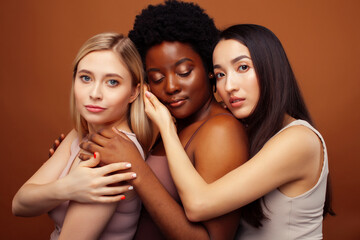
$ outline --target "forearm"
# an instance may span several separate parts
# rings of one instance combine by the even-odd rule
[[[59,238],[59,240],[64,239],[75,239],[80,240],[82,239],[87,240],[98,239],[106,227],[115,211],[118,203],[99,204],[92,204],[80,203],[71,201],[68,208],[64,222]]]
[[[27,217],[31,217],[40,215],[46,213],[66,200],[66,194],[63,187],[57,181],[46,184],[36,184],[28,183],[23,186],[17,193],[14,198],[12,204],[12,211],[14,215],[18,216]]]
[[[194,223],[190,222],[186,217],[183,207],[178,204],[161,184],[147,164],[137,164],[133,162],[133,171],[138,172],[138,177],[132,182],[146,209],[149,213],[154,221],[160,229],[165,237],[169,239],[209,239],[208,232],[202,224]]]

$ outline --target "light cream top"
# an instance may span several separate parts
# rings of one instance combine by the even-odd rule
[[[302,125],[307,127],[317,134],[323,145],[323,167],[318,181],[315,186],[306,192],[296,197],[289,197],[285,195],[277,189],[269,193],[264,197],[266,208],[263,203],[262,205],[264,212],[269,219],[262,222],[264,226],[258,229],[254,228],[243,221],[237,233],[236,239],[249,240],[270,240],[274,239],[278,240],[309,239],[323,239],[322,231],[323,211],[327,183],[328,169],[328,156],[325,142],[320,133],[307,122],[302,120],[297,120],[292,122],[281,130],[278,132],[280,132],[289,127],[296,125]]]

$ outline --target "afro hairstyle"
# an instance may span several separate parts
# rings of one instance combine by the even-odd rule
[[[194,3],[170,0],[161,4],[155,5],[150,5],[146,8],[142,10],[140,14],[136,16],[135,22],[133,28],[128,34],[129,38],[133,41],[137,48],[145,66],[145,59],[147,51],[152,47],[165,41],[172,42],[179,42],[188,44],[198,53],[202,60],[206,71],[208,72],[212,72],[212,51],[218,39],[219,31],[216,27],[212,18],[207,15],[202,8]]]

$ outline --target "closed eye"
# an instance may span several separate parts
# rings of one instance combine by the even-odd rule
[[[179,75],[181,77],[186,77],[190,75],[192,71],[191,69],[190,71],[183,73],[177,73],[177,75]]]

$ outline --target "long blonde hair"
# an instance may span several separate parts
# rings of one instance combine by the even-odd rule
[[[108,32],[109,33],[102,33],[94,36],[87,40],[80,49],[74,61],[73,68],[73,78],[71,92],[71,112],[72,118],[75,128],[78,132],[81,139],[89,133],[87,121],[83,118],[77,110],[74,91],[74,82],[79,62],[88,54],[95,51],[110,50],[117,54],[126,66],[132,77],[132,83],[134,87],[140,84],[140,93],[136,100],[131,103],[130,109],[128,116],[129,123],[131,130],[135,133],[137,138],[146,153],[150,149],[153,137],[153,131],[151,122],[147,117],[144,108],[143,94],[144,78],[145,74],[140,56],[133,42],[128,38],[120,34]]]

